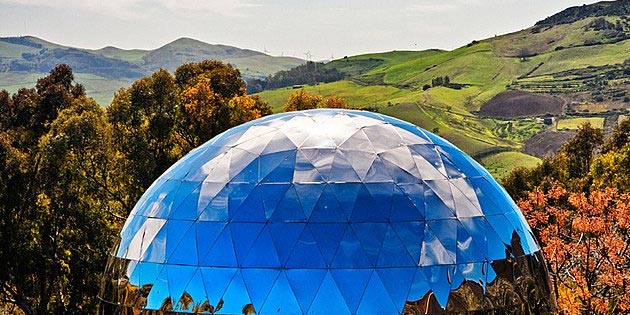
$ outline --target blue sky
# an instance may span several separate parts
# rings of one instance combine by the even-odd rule
[[[364,1],[300,0],[287,1],[273,0],[26,0],[0,0],[0,36],[34,35],[59,44],[87,48],[99,48],[110,45],[122,48],[154,49],[181,37],[189,37],[215,44],[225,44],[267,52],[273,55],[287,55],[305,58],[305,53],[310,51],[313,59],[321,60],[365,53],[398,50],[417,50],[431,48],[454,49],[476,39],[481,39],[522,29],[531,26],[537,21],[568,7],[596,2],[581,0],[417,0]]]

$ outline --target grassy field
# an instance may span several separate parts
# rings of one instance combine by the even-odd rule
[[[33,47],[29,47],[0,41],[0,52],[2,52],[2,57],[7,58],[22,58],[22,53],[37,53],[39,49]]]
[[[503,139],[496,136],[492,131],[496,124],[496,122],[488,120],[480,120],[471,115],[464,115],[454,112],[445,112],[442,108],[415,103],[404,103],[380,109],[381,113],[399,118],[405,120],[437,134],[448,140],[470,155],[475,155],[485,151],[492,150],[498,147],[518,148],[519,144],[508,139]]]
[[[123,87],[131,86],[134,80],[130,79],[126,80],[112,80],[90,74],[75,73],[75,81],[83,85],[86,89],[86,94],[96,100],[98,104],[104,107],[109,105],[113,98],[114,93]],[[13,94],[23,87],[30,88],[34,87],[38,79],[49,74],[46,73],[0,73],[0,89],[4,89]]]
[[[41,73],[0,73],[0,89],[4,89],[11,93],[15,93],[19,89],[23,87],[33,87],[39,78],[48,75]]]
[[[345,98],[350,107],[356,107],[360,108],[378,106],[387,106],[387,102],[402,97],[411,93],[411,91],[405,90],[390,86],[362,86],[350,81],[339,81],[337,82],[320,84],[311,86],[305,85],[304,89],[312,94],[327,96],[334,95]],[[282,106],[291,94],[298,90],[288,88],[276,89],[278,90],[265,91],[257,94],[265,101],[269,103],[275,112],[281,111]]]
[[[538,63],[543,62],[545,63],[532,74],[536,75],[542,75],[575,69],[585,68],[591,66],[600,66],[619,63],[622,63],[630,57],[628,53],[630,50],[630,41],[626,40],[615,44],[587,46],[578,47],[556,51],[532,57],[531,60]]]
[[[581,117],[577,118],[572,118],[562,119],[558,121],[557,126],[557,130],[575,130],[584,123],[588,122],[595,128],[603,128],[604,124],[604,118],[600,117]]]
[[[480,162],[495,178],[500,179],[507,175],[510,171],[519,166],[528,167],[536,166],[541,160],[537,158],[521,152],[511,151],[506,152],[502,152],[482,158]]]
[[[381,73],[386,72],[392,66],[399,65],[406,62],[430,57],[431,56],[443,53],[445,51],[433,49],[432,50],[416,51],[395,51],[383,53],[375,53],[353,56],[336,60],[326,64],[326,68],[334,68],[347,74],[354,76],[366,73],[372,70],[376,73]]]
[[[144,63],[142,58],[149,52],[147,50],[133,49],[130,50],[120,49],[113,47],[107,47],[97,50],[87,50],[93,53],[99,54],[106,57],[124,60],[133,63],[140,64]]]
[[[109,106],[113,98],[115,92],[116,92],[121,88],[131,86],[135,80],[131,79],[121,79],[113,81],[102,77],[90,74],[83,74],[79,73],[75,75],[75,81],[82,84],[86,87],[86,94],[96,100],[98,104],[104,107]]]

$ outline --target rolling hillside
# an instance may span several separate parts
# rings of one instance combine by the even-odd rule
[[[69,64],[74,70],[77,81],[86,86],[88,94],[93,97],[103,106],[108,105],[114,94],[120,87],[127,86],[139,78],[148,75],[161,68],[173,71],[182,63],[212,59],[228,62],[239,69],[245,78],[263,78],[278,71],[289,69],[305,62],[300,59],[288,57],[273,57],[260,52],[223,45],[213,45],[187,38],[181,38],[154,50],[125,50],[110,46],[95,50],[81,49],[59,45],[32,36],[0,38],[0,88],[14,92],[19,88],[25,86],[33,86],[37,78],[44,76],[55,64],[62,63]]]
[[[367,108],[404,119],[443,136],[488,166],[491,172],[499,176],[519,165],[531,165],[547,154],[553,154],[571,135],[580,123],[588,121],[609,131],[630,112],[630,1],[607,1],[594,4],[570,8],[542,20],[529,28],[516,32],[482,40],[475,40],[455,50],[396,51],[347,57],[327,63],[324,67],[341,72],[345,77],[340,81],[303,86],[311,93],[344,97],[352,107]],[[77,81],[85,85],[90,95],[103,105],[107,105],[115,91],[161,67],[172,71],[182,63],[204,59],[219,59],[235,65],[246,78],[263,78],[278,71],[290,69],[304,62],[298,59],[268,56],[259,52],[222,45],[212,45],[186,38],[179,39],[155,50],[124,50],[109,46],[95,51],[62,46],[33,37],[0,38],[0,88],[13,92],[22,86],[30,86],[56,63],[69,63],[75,71]],[[259,93],[277,112],[293,90],[289,87]],[[435,80],[442,81],[447,77],[449,83],[432,86]]]
[[[471,43],[452,51],[431,50],[416,52],[393,52],[355,56],[330,62],[326,66],[344,72],[347,77],[341,81],[304,87],[310,92],[325,95],[337,95],[346,98],[350,106],[376,109],[380,112],[404,119],[443,136],[488,166],[490,171],[499,177],[516,166],[534,164],[538,158],[558,149],[580,122],[589,121],[610,130],[616,123],[620,115],[630,111],[630,19],[625,14],[630,13],[630,1],[613,1],[572,8],[545,19],[528,29]],[[293,90],[284,88],[260,93],[277,111]],[[450,86],[430,87],[434,78],[450,78]],[[545,117],[554,122],[551,126],[544,125]]]

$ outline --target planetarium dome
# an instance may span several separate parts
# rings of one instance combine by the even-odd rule
[[[271,115],[230,129],[190,152],[159,177],[136,204],[120,234],[120,240],[110,259],[102,282],[100,314],[163,314],[182,313],[205,314],[485,314],[492,311],[502,314],[522,313],[525,308],[537,314],[552,311],[554,303],[542,254],[521,212],[504,190],[479,164],[444,139],[406,122],[372,112],[341,110],[311,110]]]

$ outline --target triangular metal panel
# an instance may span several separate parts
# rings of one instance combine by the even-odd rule
[[[360,301],[367,286],[373,271],[373,269],[330,269],[330,273],[336,282],[337,286],[346,302],[350,311],[354,314],[358,308]]]
[[[290,315],[302,313],[300,306],[288,281],[284,272],[281,272],[260,310],[260,314],[285,314]]]
[[[310,307],[307,314],[353,314],[349,308],[347,303],[330,273],[327,273],[317,292],[313,302]]]
[[[396,314],[400,311],[392,301],[386,288],[383,284],[377,272],[373,272],[369,282],[364,292],[363,296],[356,314],[359,315],[386,314]]]

